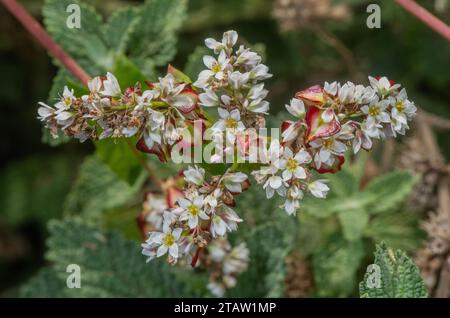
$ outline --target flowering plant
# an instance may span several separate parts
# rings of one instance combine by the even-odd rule
[[[269,111],[268,93],[262,82],[272,76],[260,55],[242,45],[237,48],[238,36],[235,31],[226,31],[221,40],[206,39],[205,44],[214,54],[202,57],[206,69],[200,72],[195,82],[179,70],[169,65],[167,74],[156,82],[139,83],[123,90],[112,72],[89,81],[89,94],[77,97],[72,89],[65,87],[59,101],[53,107],[40,102],[38,117],[55,137],[61,132],[80,141],[125,138],[136,139],[136,150],[157,155],[161,162],[172,160],[181,152],[186,160],[195,163],[178,175],[166,180],[157,192],[148,194],[140,224],[147,238],[141,249],[148,261],[165,255],[169,263],[189,264],[194,267],[203,264],[210,269],[210,290],[217,295],[222,295],[225,289],[235,286],[237,275],[246,269],[250,256],[244,242],[233,248],[227,240],[227,233],[234,231],[243,220],[235,211],[235,196],[245,191],[250,185],[249,174],[262,186],[268,199],[276,194],[286,199],[281,207],[290,215],[295,215],[305,194],[324,199],[330,189],[326,179],[316,175],[337,172],[344,163],[347,148],[357,154],[361,149],[370,150],[374,140],[404,134],[417,109],[408,98],[405,90],[385,77],[369,78],[370,86],[332,82],[299,91],[285,108],[294,118],[281,124],[279,139],[273,129],[270,138],[265,133],[265,118]],[[199,162],[195,156],[195,148],[202,153],[215,152],[205,157],[206,163]],[[221,166],[220,173],[210,167],[211,163]],[[194,147],[194,157],[189,149]]]

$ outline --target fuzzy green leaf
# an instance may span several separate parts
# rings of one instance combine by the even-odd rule
[[[125,53],[130,41],[132,33],[136,30],[136,27],[140,20],[139,8],[129,7],[125,7],[114,12],[103,27],[103,32],[105,40],[108,46],[114,50],[116,54],[123,54]]]
[[[397,171],[379,177],[373,180],[364,190],[364,192],[372,197],[372,201],[367,206],[368,211],[373,214],[387,212],[391,211],[397,207],[404,201],[417,181],[417,179],[409,173],[404,171]]]
[[[123,206],[136,194],[137,188],[132,187],[124,181],[119,178],[109,167],[102,162],[95,156],[92,156],[87,158],[80,168],[78,177],[65,201],[65,213],[72,215],[77,215],[81,214],[85,217],[96,219],[100,215],[102,211]]]
[[[137,242],[125,240],[117,232],[105,233],[98,230],[96,226],[85,225],[79,218],[65,221],[52,221],[49,226],[50,236],[47,243],[49,250],[46,255],[47,260],[53,264],[51,271],[47,270],[43,271],[22,289],[22,296],[35,297],[55,296],[64,297],[181,297],[189,296],[193,297],[202,295],[204,292],[196,281],[203,278],[197,275],[184,275],[174,268],[162,261],[157,260],[147,264]],[[70,289],[66,287],[66,280],[68,276],[66,269],[69,264],[76,264],[80,266],[81,272],[81,288]],[[185,281],[189,279],[189,284]],[[51,289],[50,293],[47,288]]]
[[[227,295],[231,297],[282,297],[284,294],[284,281],[286,272],[285,259],[292,247],[295,230],[292,226],[287,226],[291,229],[286,229],[286,224],[277,223],[268,223],[255,228],[245,240],[250,250],[250,262],[248,270],[239,276],[238,283],[236,287],[228,291]]]
[[[96,154],[101,161],[109,166],[109,168],[113,171],[123,180],[132,185],[141,171],[141,167],[132,147],[135,147],[133,141],[122,139],[117,140],[107,139],[95,141],[96,149]]]
[[[380,243],[376,249],[374,266],[369,267],[365,275],[363,280],[360,284],[360,296],[363,298],[426,298],[428,293],[417,266],[412,261],[402,250],[394,250],[387,247],[385,243]]]
[[[81,66],[91,75],[99,75],[105,71],[105,66],[108,66],[107,61],[112,61],[103,39],[103,35],[101,31],[102,18],[95,10],[94,8],[76,0],[46,0],[43,9],[44,23],[47,30],[55,41],[59,43],[70,55],[74,57]],[[72,13],[66,11],[67,7],[72,4],[80,5],[81,23],[81,28],[69,28],[67,25],[67,20]]]
[[[317,296],[322,297],[345,297],[351,295],[357,286],[356,273],[360,266],[365,253],[363,244],[361,240],[350,242],[339,236],[333,236],[323,245],[322,249],[316,251],[313,257],[314,279],[315,279]]]
[[[364,235],[370,238],[375,242],[385,241],[390,247],[401,249],[408,252],[413,251],[419,247],[425,237],[425,233],[420,229],[417,216],[413,213],[406,211],[396,211],[393,213],[385,213],[377,215],[374,217],[364,231]]]
[[[360,239],[363,234],[365,229],[369,222],[369,216],[366,210],[360,209],[357,210],[353,209],[343,211],[338,214],[338,218],[342,227],[342,231],[345,239],[352,241]]]
[[[184,20],[187,3],[187,0],[147,0],[143,6],[140,13],[141,17],[140,21],[136,24],[136,28],[131,37],[131,42],[134,44],[129,48],[130,56],[141,68],[146,75],[152,72],[152,67],[165,65],[175,56],[177,39],[176,33],[180,28]],[[151,62],[147,59],[151,56]]]

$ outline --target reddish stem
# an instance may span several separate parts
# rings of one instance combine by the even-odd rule
[[[429,27],[438,33],[449,41],[450,41],[450,27],[414,1],[412,0],[395,0],[395,2],[420,20]]]
[[[15,0],[0,0],[0,1],[12,15],[16,17],[19,21],[39,42],[77,78],[86,86],[90,78],[90,77],[77,63],[73,58],[69,55],[56,43],[36,20],[28,13],[24,7]]]

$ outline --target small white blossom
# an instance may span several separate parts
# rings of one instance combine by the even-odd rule
[[[205,170],[202,168],[198,168],[196,165],[195,167],[191,167],[183,172],[185,180],[188,182],[192,183],[199,186],[203,184],[204,180]]]
[[[294,98],[292,99],[291,100],[290,105],[287,105],[285,106],[289,113],[298,118],[302,118],[304,117],[306,112],[304,103],[302,102],[304,101]]]
[[[314,156],[314,161],[317,168],[321,168],[322,162],[330,166],[334,163],[334,156],[332,155],[340,156],[344,154],[346,150],[346,146],[343,142],[339,141],[340,135],[337,135],[325,138],[320,138],[315,140],[310,143],[313,149],[319,149]]]
[[[303,166],[306,163],[310,163],[311,159],[310,153],[303,149],[294,154],[290,148],[285,148],[282,157],[279,162],[280,168],[283,170],[282,175],[284,181],[287,181],[293,178],[300,179],[305,179],[307,176],[306,171]]]
[[[325,82],[324,85],[324,91],[329,94],[333,96],[336,96],[339,89],[340,89],[340,85],[337,81],[331,83]]]
[[[391,83],[388,79],[387,77],[382,77],[378,79],[377,79],[373,77],[369,76],[369,80],[372,87],[372,88],[378,92],[378,94],[384,97],[389,95],[400,87],[400,85],[398,84],[391,85]]]
[[[234,193],[240,193],[242,192],[242,188],[241,184],[248,178],[246,174],[241,172],[237,172],[235,173],[228,173],[224,175],[223,179],[223,183],[226,188],[230,191]]]
[[[295,215],[296,211],[299,209],[300,205],[300,201],[303,197],[303,192],[296,186],[291,186],[287,191],[286,196],[286,200],[284,204],[282,206],[288,215]]]
[[[390,118],[389,114],[386,110],[389,105],[389,101],[385,100],[381,100],[375,99],[368,105],[361,107],[362,112],[367,115],[366,123],[368,128],[370,128],[380,123],[390,123]]]
[[[219,106],[219,98],[213,90],[205,88],[207,89],[203,90],[206,92],[199,95],[200,106],[201,105],[205,107],[212,107]]]
[[[245,130],[245,126],[244,125],[240,120],[240,114],[239,110],[235,109],[230,112],[222,108],[218,108],[218,112],[221,119],[216,122],[211,128],[214,130],[220,131],[224,131],[226,130],[232,133],[232,134]]]
[[[249,80],[249,73],[242,73],[238,71],[233,71],[229,76],[229,81],[233,88],[233,89],[238,90],[242,88]]]
[[[310,193],[314,196],[318,198],[325,198],[327,194],[330,189],[326,184],[327,180],[325,180],[319,179],[321,180],[312,181],[314,182],[308,184],[308,189]]]
[[[392,118],[392,127],[394,131],[404,135],[406,127],[408,129],[408,121],[413,119],[416,113],[417,107],[413,103],[409,101],[407,97],[406,90],[402,89],[397,96],[391,98],[390,102],[392,106],[391,114]]]
[[[252,80],[256,80],[260,81],[265,80],[272,77],[273,75],[269,73],[269,69],[266,65],[262,64],[259,64],[251,70],[250,71],[250,79]]]
[[[238,35],[236,31],[231,31],[224,32],[223,37],[221,42],[219,42],[212,38],[207,38],[205,41],[205,45],[209,48],[213,50],[215,54],[217,54],[221,51],[227,48],[230,49],[236,44],[238,39]]]
[[[121,90],[117,79],[112,73],[108,72],[106,76],[106,80],[103,81],[103,91],[100,92],[105,96],[115,97],[120,95],[121,94]],[[95,87],[96,83],[93,83],[93,87]]]
[[[143,254],[149,257],[148,261],[156,257],[160,257],[164,255],[168,252],[171,257],[175,259],[179,257],[178,245],[178,241],[180,237],[182,232],[182,228],[176,228],[172,230],[170,227],[165,227],[162,232],[151,232],[148,239],[146,243],[142,244],[143,250]],[[156,248],[156,252],[154,251]]]
[[[203,209],[204,201],[203,203],[204,197],[202,196],[197,196],[191,200],[184,198],[179,198],[178,203],[184,210],[179,219],[183,221],[187,220],[190,228],[193,229],[197,227],[200,218],[206,221],[209,217],[206,214]]]

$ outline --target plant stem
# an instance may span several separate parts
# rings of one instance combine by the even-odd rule
[[[449,41],[450,41],[450,27],[414,1],[412,0],[395,0],[395,2],[413,15],[420,20],[429,27],[438,33]]]
[[[19,22],[37,39],[42,46],[44,46],[51,55],[58,60],[77,78],[86,86],[90,78],[90,77],[77,63],[72,57],[68,54],[55,42],[38,22],[28,13],[24,7],[15,0],[0,0],[0,1],[11,14],[16,17]]]

